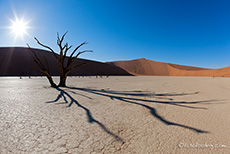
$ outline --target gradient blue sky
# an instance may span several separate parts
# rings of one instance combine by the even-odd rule
[[[26,47],[26,43],[29,43],[32,47],[41,48],[33,39],[35,35],[41,42],[50,46],[57,50],[56,39],[56,32],[62,34],[68,30],[66,41],[76,46],[85,41],[90,43],[81,49],[88,49],[93,50],[93,53],[86,53],[80,57],[100,61],[131,60],[131,59],[144,58],[164,62],[211,68],[218,68],[230,65],[230,1],[218,0],[154,0],[118,0],[114,1],[104,0],[10,0],[0,0],[0,46],[22,46]],[[23,39],[19,37],[15,39],[13,34],[10,34],[10,30],[6,28],[11,25],[10,19],[14,20],[16,14],[18,18],[22,18],[29,21],[30,30],[28,30],[29,36],[25,36]]]

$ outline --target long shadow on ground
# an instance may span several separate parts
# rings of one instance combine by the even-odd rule
[[[167,120],[157,113],[156,109],[152,107],[141,103],[153,103],[164,104],[182,107],[194,109],[201,109],[205,110],[208,108],[189,106],[189,104],[210,104],[207,102],[211,102],[214,100],[202,101],[194,101],[190,102],[180,101],[171,101],[174,99],[170,98],[166,98],[168,97],[190,95],[194,95],[199,93],[200,92],[190,93],[180,93],[182,94],[173,93],[157,94],[149,92],[143,91],[115,91],[107,89],[99,89],[101,90],[89,88],[65,87],[67,88],[60,89],[62,88],[56,88],[60,93],[54,101],[46,102],[49,103],[54,103],[58,101],[62,96],[65,102],[63,103],[68,103],[70,104],[66,107],[70,107],[74,104],[75,104],[82,109],[85,110],[88,120],[89,123],[95,123],[99,125],[104,131],[118,140],[123,142],[123,140],[117,135],[108,130],[105,125],[104,125],[93,117],[91,111],[87,108],[82,105],[72,96],[69,93],[76,95],[82,96],[89,99],[93,99],[92,98],[87,96],[88,95],[79,94],[75,92],[76,90],[81,91],[92,94],[98,95],[103,97],[107,97],[113,100],[117,100],[128,103],[137,105],[145,108],[149,110],[152,115],[160,121],[167,125],[172,125],[189,129],[198,133],[210,133],[207,131],[203,130],[177,123],[173,122]],[[170,101],[158,101],[145,99],[148,98],[159,98],[166,97],[162,99],[166,99]],[[137,96],[138,97],[146,97],[143,99],[137,98],[133,98]],[[127,97],[129,96],[135,96],[133,97]],[[69,98],[70,102],[67,102]]]
[[[115,138],[119,141],[123,142],[123,141],[120,137],[108,130],[105,126],[106,125],[104,125],[93,117],[90,110],[82,105],[67,92],[65,90],[58,88],[56,88],[60,93],[54,101],[46,102],[48,103],[52,103],[57,102],[60,98],[64,97],[63,98],[66,104],[67,103],[68,103],[67,97],[68,98],[70,99],[70,102],[68,106],[66,107],[71,107],[74,102],[76,105],[84,110],[85,110],[86,114],[88,118],[88,122],[91,123],[95,123],[99,125],[104,131]],[[78,95],[91,99],[90,97],[84,95],[78,94]],[[73,92],[71,92],[75,94],[77,93]]]

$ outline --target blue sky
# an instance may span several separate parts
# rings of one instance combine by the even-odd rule
[[[209,68],[220,68],[230,65],[230,1],[218,0],[157,0],[118,0],[114,1],[102,0],[27,0],[0,0],[0,46],[24,46],[28,43],[33,47],[38,48],[42,48],[34,41],[33,37],[36,36],[41,42],[50,46],[58,51],[56,43],[56,32],[62,34],[68,31],[66,38],[67,42],[76,46],[85,41],[89,42],[82,50],[86,49],[93,50],[93,53],[86,53],[80,57],[100,61],[131,60],[131,59],[144,58],[157,61]],[[31,26],[28,30],[29,35],[22,38],[14,36],[7,27],[11,25],[10,19],[14,21],[15,15],[19,18],[29,21],[28,26]]]

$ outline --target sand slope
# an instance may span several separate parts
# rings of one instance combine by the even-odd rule
[[[33,60],[34,55],[32,53],[28,48],[17,47],[11,48],[7,47],[4,47],[0,48],[0,76],[15,76],[22,75],[40,75],[42,74],[33,67],[36,63]],[[81,67],[76,68],[73,72],[70,73],[70,75],[129,75],[129,73],[122,69],[118,67],[113,66],[106,63],[102,63],[100,62],[82,59],[79,58],[77,62],[78,63],[80,64],[85,62],[89,62],[88,64]],[[57,61],[51,52],[49,52],[45,50],[37,49],[33,49],[34,51],[43,62],[45,64],[44,58],[47,59],[49,65],[50,71],[52,75],[59,75],[59,70]]]
[[[180,65],[167,63],[159,62],[154,61],[142,58],[143,59],[139,59],[128,61],[117,61],[105,63],[90,60],[82,59],[78,59],[77,63],[89,62],[88,64],[78,68],[69,74],[71,75],[140,75],[163,76],[205,76],[226,77],[230,77],[230,66],[224,68],[218,69],[210,69]],[[31,51],[27,48],[17,47],[12,48],[2,47],[0,50],[0,76],[7,76],[30,75],[41,75],[41,73],[34,68],[35,63],[33,60],[33,55]],[[49,64],[49,67],[52,75],[59,75],[59,70],[57,62],[52,53],[45,50],[37,49],[33,49],[44,63],[44,58],[46,58]]]
[[[108,63],[119,67],[134,75],[147,75],[166,76],[208,76],[229,77],[230,75],[230,66],[224,68],[218,69],[208,69],[196,67],[186,66],[174,64],[159,62],[148,60],[143,58],[141,59],[134,60],[128,61],[118,61],[110,62]]]

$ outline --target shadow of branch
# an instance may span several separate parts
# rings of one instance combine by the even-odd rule
[[[68,106],[66,107],[70,107],[74,104],[75,104],[82,109],[85,110],[88,120],[89,123],[94,123],[98,124],[101,128],[103,130],[107,133],[112,136],[118,141],[123,142],[123,139],[121,138],[117,135],[108,130],[105,125],[104,125],[93,117],[89,109],[85,107],[82,105],[67,92],[64,90],[57,87],[58,88],[54,88],[60,92],[56,99],[53,101],[45,102],[48,103],[54,103],[56,102],[63,97],[64,101],[66,102],[63,102],[67,104],[68,102],[67,98],[71,99],[70,100],[70,102]],[[87,96],[83,95],[81,95],[85,97]],[[90,99],[92,98],[88,97],[86,97]],[[75,92],[71,92],[74,93],[75,95]]]
[[[203,101],[195,101],[191,102],[177,101],[172,102],[166,101],[156,101],[144,99],[135,98],[127,97],[125,96],[130,94],[123,94],[120,92],[105,90],[103,89],[101,90],[86,88],[66,87],[73,90],[73,89],[86,92],[93,94],[98,95],[105,97],[107,97],[113,100],[115,99],[118,100],[128,103],[138,105],[143,107],[149,110],[152,115],[156,118],[162,122],[167,125],[172,125],[181,127],[192,130],[198,133],[208,133],[210,132],[206,131],[188,126],[182,124],[171,122],[165,119],[157,113],[156,109],[147,105],[139,103],[138,102],[158,103],[163,104],[172,105],[194,109],[204,109],[206,110],[208,108],[198,107],[189,106],[186,104],[201,104],[206,102],[210,102],[213,100]],[[165,94],[161,96],[163,96],[167,95],[168,96],[180,96],[192,94],[197,94],[198,92],[194,93],[180,94]],[[113,94],[118,94],[118,95],[122,94],[124,96],[117,96]],[[144,95],[135,95],[138,96],[147,96],[143,94]],[[185,104],[187,105],[184,105]]]

